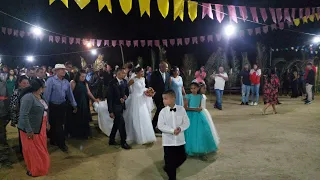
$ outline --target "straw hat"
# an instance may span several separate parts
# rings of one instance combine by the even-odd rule
[[[56,64],[54,68],[52,70],[54,71],[60,69],[66,69],[66,68],[64,64]]]

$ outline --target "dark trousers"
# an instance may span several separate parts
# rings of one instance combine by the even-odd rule
[[[126,143],[126,137],[125,122],[123,116],[123,107],[122,105],[118,105],[114,107],[114,113],[115,117],[113,126],[110,134],[109,141],[111,142],[115,142],[116,131],[117,133],[118,129],[120,134],[121,139],[121,143],[122,145]]]
[[[166,172],[169,178],[169,180],[176,180],[176,169],[179,167],[184,163],[187,158],[184,145],[180,146],[164,146],[164,155],[165,165],[164,169]]]
[[[6,117],[0,117],[0,146],[1,144],[3,145],[7,144],[7,138],[6,131],[6,127],[9,121],[7,120],[9,119],[8,116],[4,116]]]
[[[157,126],[158,121],[158,117],[160,112],[164,107],[162,96],[162,92],[161,95],[161,97],[158,97],[160,96],[154,98],[154,101],[157,109],[156,110],[155,114],[153,118],[152,125],[153,123],[153,126],[154,130]]]
[[[66,116],[67,104],[65,103],[58,105],[50,103],[49,106],[49,122],[51,127],[48,136],[49,134],[50,141],[51,143],[56,144],[60,147],[66,146],[65,145],[65,134],[64,127]]]

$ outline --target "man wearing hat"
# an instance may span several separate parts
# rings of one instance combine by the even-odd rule
[[[65,143],[64,129],[65,117],[66,119],[67,100],[72,104],[75,113],[77,110],[77,104],[74,98],[71,87],[68,80],[67,81],[64,77],[66,73],[66,67],[62,64],[56,64],[54,69],[55,73],[53,77],[48,79],[46,83],[46,88],[44,94],[45,98],[49,104],[49,121],[51,128],[49,132],[50,144],[53,145],[57,145],[63,152],[67,152],[68,148]]]

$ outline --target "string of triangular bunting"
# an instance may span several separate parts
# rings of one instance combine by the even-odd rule
[[[102,47],[102,46],[109,47],[123,46],[132,47],[157,47],[161,46],[165,47],[184,46],[192,44],[196,44],[208,42],[221,41],[222,37],[221,33],[213,33],[215,34],[197,36],[181,38],[181,37],[169,39],[144,40],[113,40],[101,39],[83,38],[68,36],[64,36],[48,34],[43,34],[39,36],[35,36],[32,32],[28,32],[23,30],[14,29],[10,27],[1,27],[1,31],[3,35],[14,36],[12,37],[21,38],[28,37],[42,41],[46,39],[51,43],[63,44],[76,45],[88,45],[89,42],[91,46]],[[287,24],[287,29],[293,26],[292,22],[287,21],[286,23],[282,22],[275,24],[267,25],[260,27],[242,30],[237,31],[235,37],[242,37],[246,36],[260,35],[265,34],[271,31],[277,30],[281,30],[285,29],[285,24]]]
[[[281,48],[271,48],[271,50],[275,52],[288,51],[296,51],[294,52],[302,51],[307,52],[311,54],[318,54],[320,52],[320,48],[319,44],[315,45],[310,44],[312,45],[307,45],[291,47]]]
[[[305,24],[309,19],[312,23],[315,19],[319,21],[320,7],[292,8],[263,8],[240,6],[203,3],[195,1],[185,0],[173,0],[173,16],[175,21],[179,16],[179,19],[184,20],[184,9],[187,7],[189,17],[192,22],[198,17],[198,5],[202,11],[202,19],[206,17],[214,20],[214,12],[217,20],[221,23],[225,16],[228,15],[230,20],[238,24],[238,20],[249,21],[247,20],[257,23],[262,23],[267,21],[271,17],[273,23],[287,22],[294,22],[294,24],[299,25],[301,21]],[[169,12],[169,7],[170,5],[169,0],[157,0],[158,9],[163,17],[166,18]],[[75,1],[81,9],[85,8],[92,0],[49,0],[49,6],[56,1],[61,1],[68,9],[69,5],[69,1]],[[151,0],[138,0],[141,17],[146,13],[150,18],[151,14],[150,9],[150,4]],[[128,15],[132,9],[132,0],[119,0],[120,5],[123,12]],[[111,14],[112,12],[112,5],[111,0],[98,0],[98,8],[100,12],[106,7]],[[187,3],[187,6],[184,5]],[[249,15],[251,16],[249,19]]]

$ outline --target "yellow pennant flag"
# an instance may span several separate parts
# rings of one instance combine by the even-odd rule
[[[149,15],[150,18],[150,0],[139,0],[139,3],[141,18],[145,12],[146,13]]]
[[[118,0],[120,1],[120,5],[123,11],[126,15],[131,11],[132,7],[132,0]]]
[[[108,11],[111,13],[112,13],[112,7],[111,0],[98,0],[98,4],[99,12],[105,7],[103,6],[107,6]]]
[[[314,22],[314,15],[313,14],[309,16],[310,21],[313,22]]]
[[[169,10],[169,0],[157,0],[158,8],[162,16],[165,18],[167,17]]]
[[[183,22],[184,14],[184,0],[174,0],[174,19],[175,21],[177,17],[181,17],[180,18]]]
[[[295,25],[298,26],[299,26],[300,22],[300,20],[301,19],[297,18],[293,20]]]
[[[303,19],[303,24],[308,23],[308,20],[306,16],[305,16],[301,19]]]
[[[192,1],[188,1],[188,9],[189,19],[190,17],[191,21],[194,21],[197,17],[197,10],[198,2]]]
[[[68,0],[61,0],[67,8],[68,8]]]
[[[80,8],[81,9],[82,9],[89,4],[91,0],[75,0],[75,1],[78,5]]]
[[[56,1],[54,0],[49,0],[49,5],[50,5],[54,2]]]

